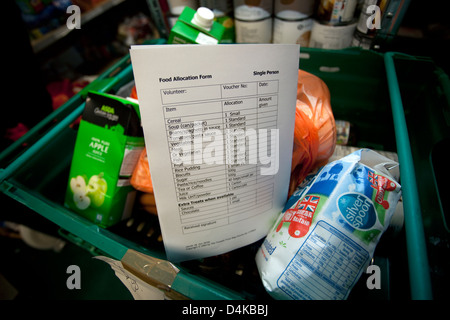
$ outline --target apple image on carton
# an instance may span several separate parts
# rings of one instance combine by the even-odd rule
[[[88,208],[91,203],[91,202],[90,198],[84,193],[79,192],[75,193],[74,192],[74,197],[73,199],[75,204],[80,210],[84,210]]]
[[[93,175],[89,180],[87,187],[87,195],[90,199],[92,205],[96,207],[100,207],[104,202],[107,189],[107,183],[105,179],[103,177],[103,173],[101,173],[97,175]]]
[[[90,206],[91,200],[87,195],[87,188],[85,178],[80,175],[76,176],[78,177],[71,178],[70,185],[71,190],[73,193],[73,200],[75,204],[80,210],[84,210]]]

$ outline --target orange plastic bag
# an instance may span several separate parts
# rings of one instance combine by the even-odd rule
[[[153,193],[153,188],[147,156],[146,148],[144,148],[134,169],[130,182],[133,187],[138,190],[147,193]]]
[[[146,148],[145,147],[140,156],[132,175],[130,182],[133,187],[138,190],[144,192],[139,195],[139,201],[143,209],[148,212],[152,214],[157,215],[157,211],[156,204],[150,172],[147,156]]]
[[[130,94],[130,97],[136,99],[138,99],[136,86],[133,86],[132,90]]]
[[[336,126],[330,102],[330,94],[327,85],[319,77],[299,69],[294,137],[294,144],[293,149],[289,195],[293,193],[298,184],[302,182],[306,175],[316,168],[325,164],[334,152],[336,141]]]

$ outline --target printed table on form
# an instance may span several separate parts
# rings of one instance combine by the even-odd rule
[[[195,161],[188,163],[172,163],[172,171],[179,204],[180,222],[188,225],[182,230],[185,234],[236,222],[272,208],[273,175],[260,175],[259,171],[261,164],[250,160],[258,158],[257,152],[266,154],[273,147],[271,139],[267,139],[267,144],[258,148],[249,148],[250,139],[239,140],[237,135],[253,130],[265,129],[269,132],[277,127],[278,99],[278,80],[250,82],[165,89],[161,89],[161,98],[165,119],[167,137],[170,151],[189,150],[188,159]],[[222,139],[224,143],[220,163],[210,163],[215,160],[210,158],[203,148],[216,139]],[[180,131],[189,134],[188,139],[177,140]],[[210,224],[203,223],[201,228],[199,222],[207,222],[213,220]],[[193,145],[200,140],[200,145]]]

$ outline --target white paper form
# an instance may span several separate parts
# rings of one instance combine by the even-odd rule
[[[266,235],[286,202],[291,168],[299,57],[299,46],[283,44],[241,44],[237,45],[185,45],[133,46],[130,51],[140,107],[146,145],[160,224],[167,256],[170,261],[176,262],[221,254],[257,241]]]

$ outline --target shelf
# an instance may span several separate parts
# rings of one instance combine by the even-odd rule
[[[69,34],[74,29],[70,29],[64,24],[58,28],[46,34],[42,37],[36,40],[31,41],[31,44],[35,53],[38,53]],[[86,12],[81,14],[81,19],[80,23],[82,28],[84,24],[98,17],[112,8],[126,1],[127,0],[106,0],[94,8]]]

